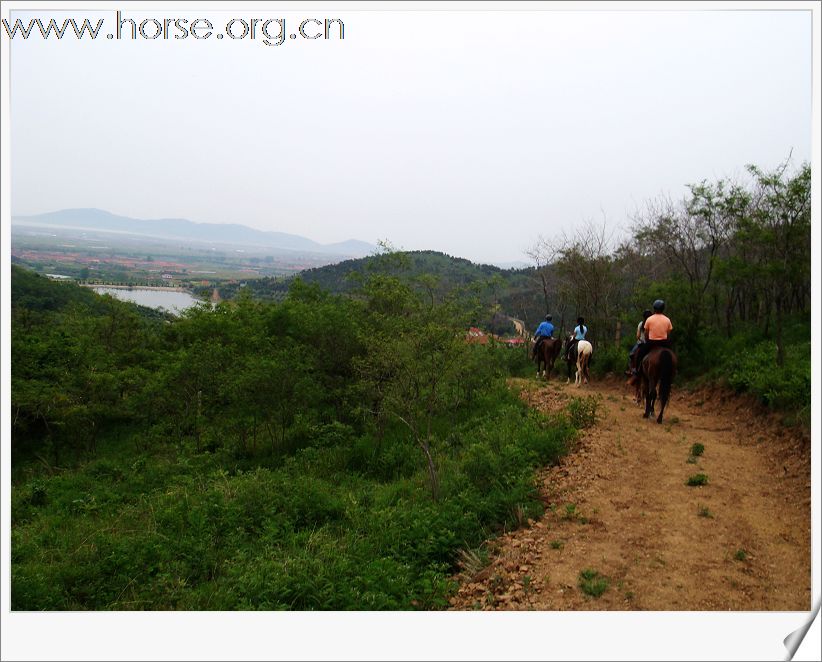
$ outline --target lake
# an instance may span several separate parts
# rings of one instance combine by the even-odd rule
[[[152,289],[135,287],[130,289],[100,286],[91,288],[99,294],[108,294],[116,298],[151,308],[160,308],[177,315],[184,310],[201,302],[186,291],[174,290],[167,291],[160,289]]]

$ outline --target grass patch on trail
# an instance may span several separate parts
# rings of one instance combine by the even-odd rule
[[[565,508],[565,512],[563,515],[563,519],[571,521],[576,521],[582,524],[588,524],[588,518],[581,516],[580,512],[577,508],[576,504],[572,503],[568,503]]]
[[[734,555],[734,559],[738,561],[744,561],[747,559],[748,555],[747,551],[741,548],[736,551]]]
[[[608,578],[602,575],[598,571],[591,569],[584,569],[579,574],[578,586],[583,593],[592,597],[599,597],[609,588],[609,582]]]
[[[689,477],[686,482],[686,485],[691,486],[702,486],[708,484],[708,475],[701,473],[695,474]]]
[[[698,508],[698,517],[708,518],[712,519],[714,516],[712,512],[705,506],[700,505]]]
[[[577,429],[585,429],[593,426],[601,416],[602,395],[596,395],[581,397],[572,397],[566,408],[572,425]]]
[[[690,454],[685,463],[692,464],[697,464],[697,458],[702,456],[704,452],[704,445],[700,443],[696,443],[691,446]]]

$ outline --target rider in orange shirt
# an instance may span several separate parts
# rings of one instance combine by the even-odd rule
[[[653,348],[661,346],[671,348],[669,335],[673,328],[671,321],[668,317],[663,314],[665,307],[665,302],[659,299],[654,302],[653,306],[654,314],[647,318],[644,325],[646,336],[646,342],[640,345],[637,351],[633,373],[636,376],[643,359]]]

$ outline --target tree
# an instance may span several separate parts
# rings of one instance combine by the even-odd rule
[[[764,291],[775,311],[776,325],[777,364],[781,366],[784,361],[783,325],[785,314],[793,310],[805,311],[810,299],[811,237],[811,172],[809,164],[803,164],[795,175],[787,176],[788,160],[770,173],[751,165],[748,169],[755,181],[751,212],[741,220],[736,237],[747,250],[758,254],[758,259],[744,268],[753,276]]]
[[[452,411],[459,404],[461,393],[459,386],[461,370],[468,347],[464,340],[464,318],[452,300],[439,303],[432,299],[415,295],[411,287],[390,276],[374,276],[365,283],[363,294],[366,298],[367,313],[364,342],[368,344],[368,352],[355,362],[369,396],[372,415],[377,419],[386,416],[398,421],[405,427],[424,456],[433,500],[439,499],[439,482],[434,450],[435,436],[433,425],[436,418]]]
[[[691,336],[697,333],[705,318],[707,293],[714,282],[717,264],[739,218],[744,216],[748,203],[747,193],[742,187],[722,179],[715,184],[704,182],[688,185],[689,195],[679,203],[674,203],[667,197],[648,202],[645,214],[636,216],[634,230],[636,241],[642,252],[649,253],[662,260],[662,270],[665,275],[683,279],[686,285],[684,300],[679,302],[685,314],[686,335]]]
[[[591,339],[602,341],[613,336],[617,324],[618,314],[624,303],[619,275],[619,264],[614,255],[613,245],[614,241],[613,232],[608,229],[606,221],[600,227],[589,222],[569,236],[565,233],[551,241],[541,238],[529,254],[541,256],[540,260],[551,267],[553,292],[561,318],[557,321],[564,327],[566,311],[572,316],[567,321],[569,327],[573,327],[573,320],[578,316],[583,316],[591,329]],[[542,287],[547,288],[548,282],[546,278]]]

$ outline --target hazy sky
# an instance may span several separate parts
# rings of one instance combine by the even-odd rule
[[[305,18],[341,18],[345,25],[345,41],[295,39],[273,48],[249,39],[147,41],[15,39],[11,44],[11,143],[12,213],[31,214],[72,207],[95,207],[138,218],[182,217],[201,222],[227,222],[299,234],[324,243],[356,238],[371,242],[384,238],[405,249],[434,249],[480,261],[522,260],[539,235],[550,236],[590,219],[624,226],[636,206],[662,192],[681,197],[686,183],[741,173],[748,162],[772,168],[792,151],[796,162],[811,158],[811,15],[803,11],[341,11],[343,5],[310,5],[302,12],[198,11],[194,2],[172,10],[158,4],[148,13],[125,9],[127,18],[209,18],[220,33],[230,18],[285,18],[289,33]],[[71,14],[106,19],[105,33],[113,30],[114,13]]]

